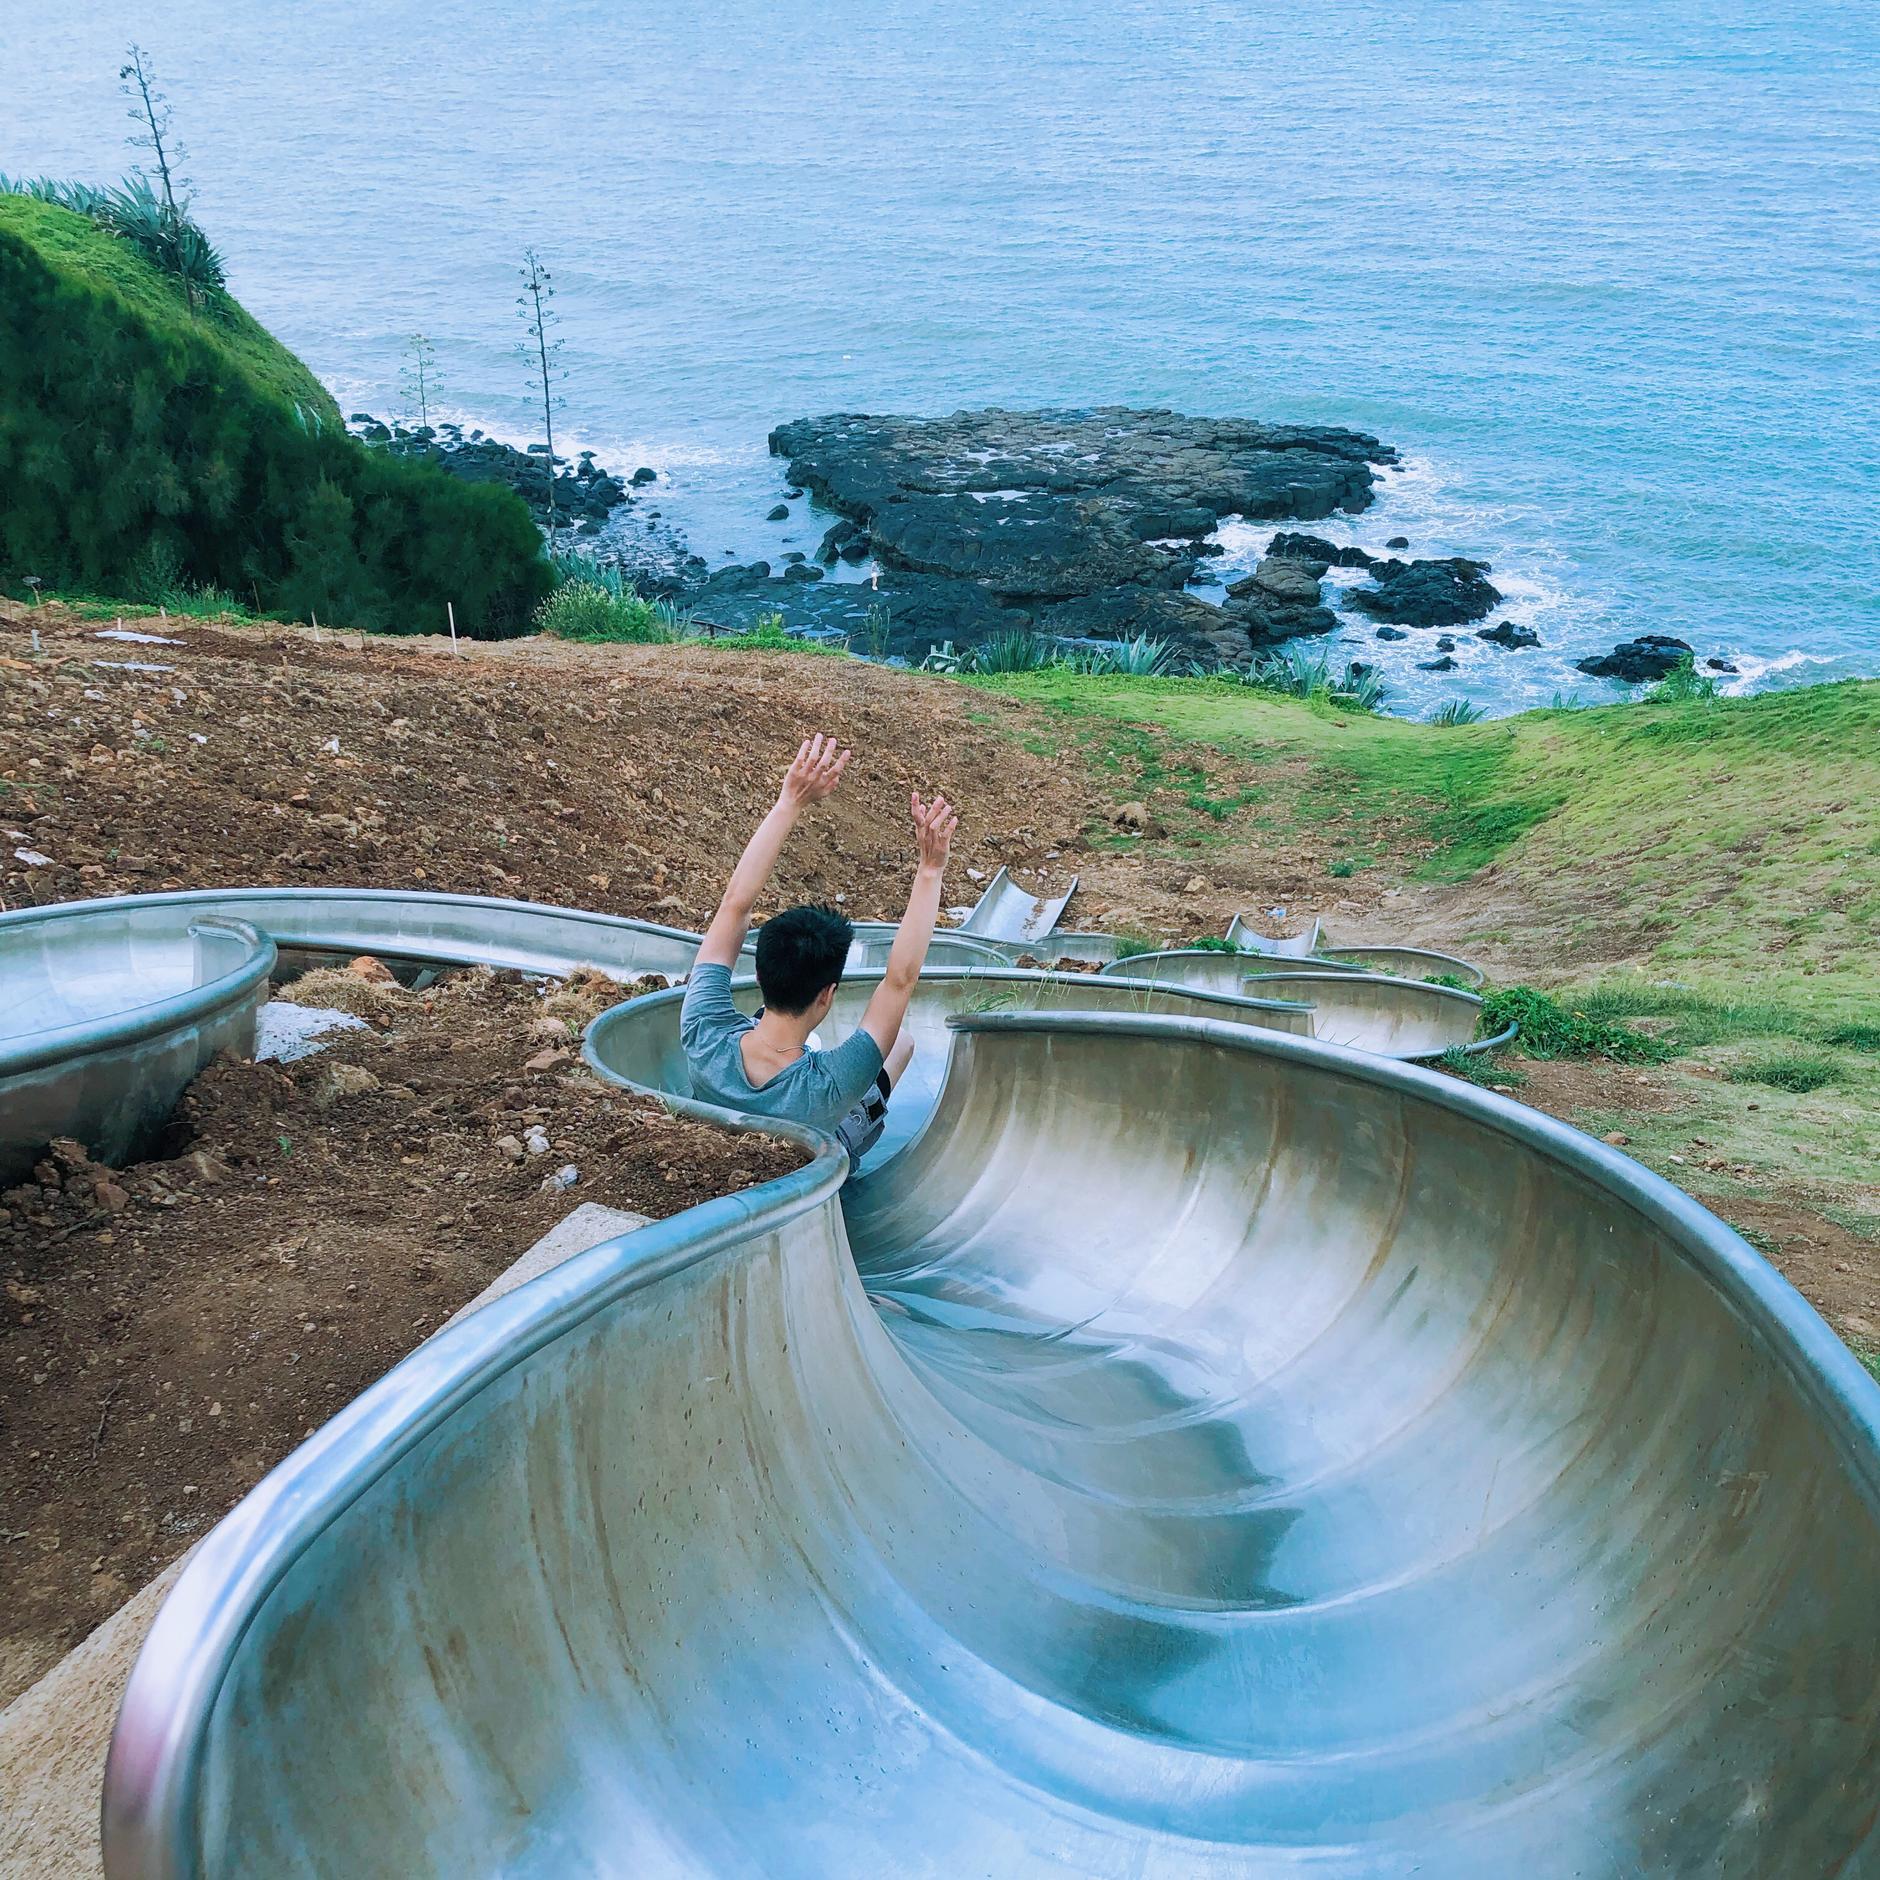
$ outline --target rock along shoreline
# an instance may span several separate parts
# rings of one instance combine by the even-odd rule
[[[1429,672],[1454,670],[1452,630],[1467,630],[1506,653],[1539,646],[1534,630],[1508,617],[1483,626],[1504,602],[1485,560],[1379,557],[1294,528],[1278,527],[1253,572],[1227,583],[1218,602],[1199,593],[1224,520],[1301,524],[1365,512],[1400,453],[1373,435],[1341,428],[1190,417],[1162,408],[1098,406],[1031,410],[989,407],[930,418],[840,413],[783,423],[768,436],[788,485],[768,519],[788,521],[812,506],[829,520],[816,551],[712,569],[663,517],[654,469],[607,471],[585,450],[573,464],[448,424],[409,428],[355,412],[349,424],[367,445],[422,458],[467,481],[499,483],[520,495],[544,529],[552,514],[566,546],[618,567],[648,596],[672,600],[706,625],[739,632],[775,616],[795,635],[864,645],[873,656],[917,662],[938,646],[963,652],[1014,629],[1073,643],[1152,637],[1195,668],[1244,670],[1270,648],[1368,620],[1381,641],[1437,630]],[[1631,685],[1659,678],[1693,653],[1685,643],[1650,635],[1577,663],[1579,671]],[[1365,571],[1368,582],[1344,587],[1345,615],[1328,606],[1323,583],[1332,568]]]

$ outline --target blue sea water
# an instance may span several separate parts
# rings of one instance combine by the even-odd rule
[[[132,37],[151,50],[172,98],[202,221],[227,251],[238,295],[354,407],[386,411],[410,331],[435,338],[451,412],[521,441],[536,436],[517,339],[515,262],[532,242],[555,269],[569,434],[613,465],[661,470],[665,512],[713,562],[814,546],[819,520],[763,521],[782,485],[764,435],[780,419],[824,411],[1116,402],[1359,426],[1399,446],[1407,460],[1373,511],[1330,532],[1373,547],[1402,532],[1417,553],[1482,555],[1544,649],[1510,654],[1463,636],[1454,675],[1419,674],[1430,636],[1388,647],[1353,620],[1339,651],[1379,660],[1404,711],[1459,693],[1499,710],[1608,688],[1572,673],[1572,659],[1640,631],[1672,632],[1741,666],[1745,686],[1880,672],[1880,16],[1870,0],[1324,0],[1308,9],[1201,0],[701,0],[689,6],[224,0],[0,10],[0,169],[112,178],[128,160],[115,68]],[[1229,523],[1230,567],[1256,553],[1265,533]]]

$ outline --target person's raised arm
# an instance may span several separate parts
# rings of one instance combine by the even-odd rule
[[[869,1000],[861,1023],[886,1058],[900,1031],[913,990],[925,960],[939,910],[950,843],[959,818],[943,796],[926,803],[916,794],[910,800],[920,856],[907,907],[891,949],[883,980]]]
[[[748,842],[703,939],[694,964],[720,964],[734,968],[749,928],[752,910],[768,882],[786,840],[804,808],[833,793],[852,753],[821,733],[803,743],[784,778],[777,800]]]

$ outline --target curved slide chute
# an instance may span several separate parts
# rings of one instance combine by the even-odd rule
[[[101,1159],[120,1163],[150,1146],[184,1088],[220,1049],[249,1053],[276,956],[273,943],[247,922],[217,913],[131,900],[12,912],[0,919],[0,1188],[24,1178],[49,1140],[73,1136]]]
[[[1489,1037],[1477,1038],[1483,1002],[1476,994],[1419,981],[1306,962],[1297,970],[1282,970],[1254,955],[1207,949],[1178,949],[1132,956],[1100,970],[1102,976],[1126,973],[1135,979],[1253,997],[1268,997],[1310,1004],[1313,1012],[1313,1037],[1390,1058],[1412,1061],[1437,1057],[1453,1048],[1477,1054],[1510,1041],[1513,1027]]]
[[[1274,998],[1245,998],[1096,975],[1053,975],[1029,969],[923,971],[912,996],[903,1026],[914,1042],[915,1053],[894,1093],[883,1134],[863,1164],[875,1168],[895,1154],[926,1123],[944,1081],[951,1038],[948,1022],[958,1015],[999,1011],[1084,1011],[1200,1017],[1310,1037],[1313,1014],[1307,1006]],[[664,1098],[675,1108],[721,1120],[727,1113],[695,1098],[680,1039],[681,987],[628,1000],[596,1017],[585,1034],[584,1055],[591,1068],[608,1081]],[[831,1039],[856,1029],[882,973],[845,976],[827,1020]],[[756,1011],[762,1000],[753,979],[734,980],[733,997],[745,1011]]]
[[[586,1252],[438,1335],[302,1446],[205,1539],[158,1618],[130,1683],[109,1760],[103,1830],[111,1880],[264,1873],[1267,1876],[1777,1875],[1873,1872],[1880,1674],[1871,1564],[1880,1554],[1880,1393],[1797,1294],[1721,1222],[1625,1157],[1535,1112],[1429,1072],[1252,1027],[1149,1014],[963,1013],[932,1121],[902,1152],[840,1193],[842,1156],[821,1136],[805,1169]]]

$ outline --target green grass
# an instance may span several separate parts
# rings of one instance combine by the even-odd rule
[[[1358,830],[1383,831],[1407,874],[1433,883],[1465,882],[1493,863],[1512,894],[1581,909],[1582,931],[1508,935],[1538,961],[1559,958],[1568,937],[1581,958],[1635,961],[1710,998],[1739,997],[1750,983],[1818,1021],[1872,1025],[1880,988],[1880,681],[1850,681],[1741,698],[1691,697],[1527,712],[1513,717],[1442,728],[1340,709],[1327,698],[1287,699],[1226,679],[1088,677],[1049,671],[972,682],[1043,707],[1098,750],[1111,749],[1123,778],[1132,752],[1153,741],[1160,772],[1206,761],[1204,746],[1276,768],[1262,820],[1275,833],[1339,817]]]
[[[1527,1074],[1501,1060],[1494,1059],[1483,1053],[1471,1053],[1459,1046],[1451,1046],[1432,1061],[1435,1067],[1456,1077],[1482,1087],[1510,1090],[1518,1089],[1528,1082]]]
[[[1834,1060],[1816,1055],[1792,1053],[1751,1059],[1732,1066],[1726,1074],[1732,1082],[1758,1084],[1799,1094],[1805,1094],[1839,1081],[1839,1068]]]
[[[700,642],[714,648],[741,652],[786,653],[802,656],[843,657],[844,648],[794,637],[784,630],[781,615],[762,616],[749,630],[738,634],[713,636]]]
[[[1483,994],[1482,1029],[1493,1034],[1512,1021],[1520,1027],[1514,1047],[1524,1055],[1538,1059],[1599,1057],[1618,1062],[1642,1064],[1664,1062],[1674,1051],[1664,1040],[1586,1013],[1530,986],[1497,987]]]
[[[175,325],[181,298],[170,281],[130,245],[102,235],[88,220],[26,196],[0,195],[0,229],[18,233],[69,276],[108,290],[158,328]],[[289,352],[232,298],[218,294],[208,312],[195,323],[197,335],[247,378],[293,405],[311,427],[344,431],[339,407],[311,369]]]

